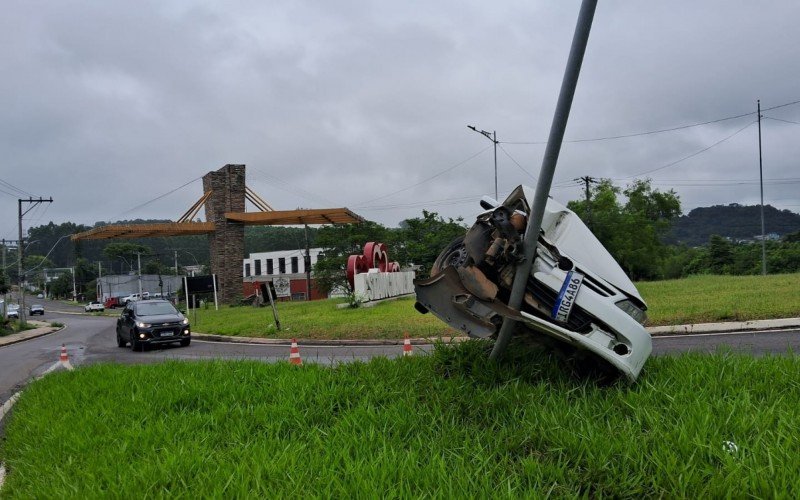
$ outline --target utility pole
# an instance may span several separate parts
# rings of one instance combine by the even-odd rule
[[[492,142],[494,146],[494,182],[495,200],[498,201],[498,189],[497,166],[497,146],[498,142],[496,139],[496,131],[493,131],[490,135],[489,131],[479,130],[475,127],[471,125],[467,125],[468,128],[484,136]]]
[[[6,240],[2,238],[2,273],[6,274],[6,254],[7,256],[6,247]],[[3,298],[3,310],[2,319],[4,322],[7,318],[8,299],[7,294],[8,293],[4,293]]]
[[[73,291],[73,300],[77,302],[76,280],[75,271],[75,267],[72,267],[71,270],[72,277]]]
[[[304,265],[306,277],[306,300],[311,301],[311,263],[309,243],[308,232],[308,225],[304,223],[305,247],[306,253],[304,261]]]
[[[178,265],[177,254],[177,250],[174,250],[174,262],[175,274],[177,277],[178,273]]]
[[[141,257],[140,259],[141,253],[137,251],[138,271],[138,279],[139,297],[141,300],[142,296],[142,290],[141,271]]]
[[[23,271],[23,255],[24,251],[23,242],[23,228],[22,224],[23,216],[40,203],[52,203],[52,197],[45,199],[40,197],[37,199],[32,198],[24,199],[18,199],[18,227],[19,231],[18,242],[18,267],[19,281],[20,301],[19,318],[20,324],[24,326],[26,324],[24,302],[25,289],[24,291],[25,278]],[[31,204],[25,212],[22,211],[22,203]]]
[[[762,148],[761,131],[761,119],[762,117],[760,109],[760,99],[757,102],[758,128],[759,156],[760,188],[760,196],[761,202],[760,207],[761,229],[762,264],[762,275],[767,275],[766,260],[765,237],[764,205],[763,182]]]
[[[590,184],[596,183],[600,182],[598,180],[592,177],[588,176],[584,176],[573,180],[577,181],[575,182],[583,183],[585,188],[586,212],[586,219],[588,228],[591,230],[593,229],[592,218],[592,211],[590,193]]]

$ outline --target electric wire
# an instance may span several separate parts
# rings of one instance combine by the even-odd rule
[[[743,131],[757,122],[757,120],[753,120],[743,127],[733,133],[706,147],[691,154],[669,163],[656,168],[644,171],[625,177],[625,179],[629,179],[659,171],[675,165],[699,155],[725,142]]]
[[[800,122],[782,119],[771,117],[763,116],[763,118],[770,120],[772,120],[786,123],[791,124],[800,125]]]
[[[354,207],[355,208],[359,208],[375,201],[393,196],[402,192],[404,192],[421,185],[434,179],[464,164],[480,155],[492,147],[493,146],[486,146],[486,147],[465,159],[433,175],[414,184],[396,191],[365,201]]]
[[[7,187],[7,188],[29,197],[33,197],[34,195],[25,191],[10,183],[2,179],[0,179],[0,184],[1,184]]]
[[[751,112],[734,115],[707,121],[647,131],[592,138],[575,139],[562,141],[565,143],[575,143],[594,142],[652,135],[680,130],[712,124],[736,119],[758,114],[757,110]],[[519,141],[497,141],[500,143],[516,145],[542,145],[547,144],[547,141],[535,141],[531,142]],[[768,111],[798,104],[800,104],[800,100],[796,100],[790,102],[762,109],[762,113]]]
[[[148,201],[140,204],[128,210],[121,213],[112,219],[118,219],[123,216],[147,205],[164,198],[189,185],[193,183],[202,178],[202,175],[191,180],[176,188],[171,190]]]

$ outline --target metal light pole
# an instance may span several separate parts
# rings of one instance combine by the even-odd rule
[[[495,200],[498,200],[498,188],[497,165],[497,146],[498,142],[496,139],[496,131],[493,131],[490,135],[489,131],[479,130],[475,127],[471,125],[467,125],[468,128],[484,136],[492,142],[494,146],[494,182]]]
[[[141,270],[141,253],[137,251],[138,271],[138,279],[139,297],[141,300],[142,296],[142,291]]]
[[[765,237],[764,205],[763,182],[762,148],[761,131],[761,124],[760,99],[757,102],[758,128],[759,156],[760,188],[760,202],[761,236],[762,258],[762,275],[767,275],[766,262]]]
[[[571,106],[591,28],[597,0],[583,0],[581,6],[569,55],[556,107],[533,201],[530,207],[524,241],[524,260],[517,265],[508,306],[519,311],[523,299],[529,274],[533,263],[544,211],[549,194]],[[495,360],[501,356],[512,336],[516,325],[515,320],[505,319],[489,358]]]

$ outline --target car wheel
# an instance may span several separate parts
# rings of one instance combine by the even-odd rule
[[[130,340],[131,348],[133,351],[137,352],[141,352],[143,351],[143,347],[142,343],[138,341],[135,337],[133,332],[131,332]]]
[[[127,346],[127,341],[125,341],[119,333],[118,331],[116,335],[118,347],[123,348]]]
[[[458,267],[463,266],[467,263],[468,255],[464,241],[464,236],[459,236],[452,241],[439,255],[432,266],[430,272],[431,277],[440,273],[445,267],[450,266]]]
[[[180,341],[180,345],[183,347],[187,347],[190,345],[191,341],[191,339],[184,339]]]

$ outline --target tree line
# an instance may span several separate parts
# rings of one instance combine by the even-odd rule
[[[606,179],[591,185],[586,198],[571,201],[567,204],[587,225],[633,280],[673,279],[695,274],[756,274],[761,272],[761,245],[757,243],[738,243],[731,238],[712,234],[703,245],[676,244],[674,226],[681,214],[680,198],[673,190],[661,191],[653,188],[649,180],[635,180],[622,189]],[[126,273],[137,271],[140,258],[144,274],[175,274],[176,257],[179,270],[188,265],[207,266],[209,257],[208,241],[205,236],[192,236],[127,240],[96,240],[72,242],[68,236],[91,228],[71,223],[56,224],[52,223],[28,229],[24,267],[33,281],[45,268],[71,268],[50,286],[71,294],[73,268],[78,292],[90,294],[99,274]],[[325,249],[314,270],[320,289],[331,290],[346,283],[345,270],[348,256],[361,253],[365,243],[370,241],[385,242],[389,248],[389,258],[405,267],[414,266],[420,276],[426,276],[439,253],[455,238],[464,234],[468,227],[463,219],[444,218],[435,212],[423,210],[421,217],[406,219],[393,229],[368,220],[362,224],[308,228],[308,245]],[[245,228],[245,253],[303,248],[307,242],[303,227],[268,227]],[[766,242],[767,270],[771,273],[800,272],[800,230],[785,235],[781,240]],[[7,251],[7,264],[0,276],[0,283],[16,283],[18,279],[15,251]],[[709,220],[720,217],[719,206],[707,210],[695,209],[690,214],[703,214],[703,229],[708,232]],[[751,224],[756,212],[749,210],[739,212],[735,225]],[[791,225],[791,216],[800,217],[790,212],[780,214]],[[149,223],[161,221],[119,221],[119,223]]]

